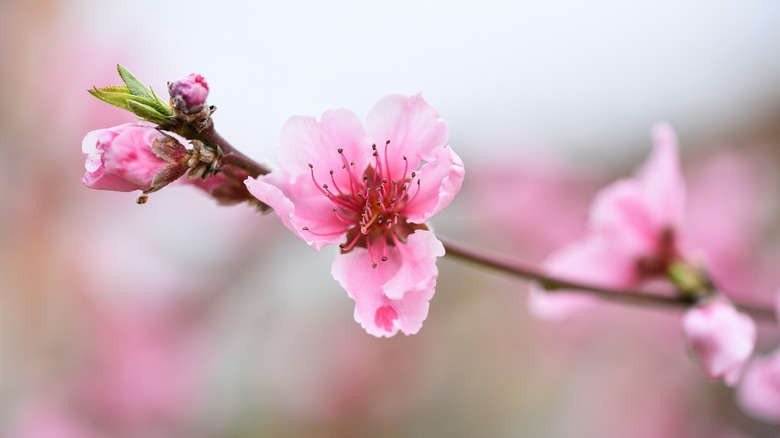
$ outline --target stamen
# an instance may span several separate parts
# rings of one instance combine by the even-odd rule
[[[392,176],[391,171],[390,173],[388,154],[388,147],[390,143],[390,140],[387,140],[385,146],[385,159],[386,173],[388,176]]]
[[[412,203],[419,193],[420,193],[421,189],[421,182],[418,178],[417,182],[417,186],[418,186],[417,190],[413,196],[405,203],[404,207],[405,207]]]
[[[372,267],[372,268],[376,268],[377,264],[374,260],[372,249],[369,236],[366,239],[366,245]]]
[[[344,193],[343,193],[335,180],[334,175],[334,170],[331,169],[329,172],[331,177],[332,182],[337,191],[341,196],[345,196]]]
[[[378,244],[381,248],[382,249],[378,252],[382,255],[381,260],[383,261],[387,261],[387,240],[386,233],[382,233],[381,240],[380,238]]]
[[[345,169],[348,173],[350,177],[350,188],[353,193],[357,191],[357,187],[359,187],[359,182],[349,167],[354,165],[354,161],[349,164],[347,159],[343,153],[343,148],[338,148],[338,152],[341,156],[343,164],[342,169]]]
[[[303,231],[307,231],[307,232],[316,236],[320,236],[323,237],[327,236],[331,236],[335,234],[339,234],[342,232],[336,232],[327,234],[321,233],[317,233],[310,230],[309,227],[306,226],[302,228]]]
[[[350,219],[344,217],[339,213],[338,208],[333,208],[332,212],[333,211],[335,215],[341,222],[349,225],[354,224],[354,220]]]
[[[353,248],[361,236],[361,234],[357,234],[349,244],[345,245],[344,243],[340,244],[339,245],[339,246],[342,250],[347,251]]]

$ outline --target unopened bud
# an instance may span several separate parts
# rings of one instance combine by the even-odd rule
[[[176,110],[186,114],[194,114],[200,112],[203,108],[209,93],[209,88],[205,79],[199,74],[193,73],[186,77],[168,84],[170,96]]]
[[[86,161],[85,166],[87,171],[82,179],[84,185],[93,189],[129,192],[140,189],[145,194],[156,191],[179,178],[187,171],[186,162],[190,155],[186,148],[174,138],[163,133],[148,124],[137,123],[123,125],[89,132],[83,141],[82,148]]]

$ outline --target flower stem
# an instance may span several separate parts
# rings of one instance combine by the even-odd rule
[[[665,296],[637,290],[621,290],[606,288],[578,282],[561,279],[541,272],[538,268],[502,256],[477,249],[437,236],[444,246],[447,255],[511,275],[540,283],[548,292],[553,293],[557,290],[565,290],[569,292],[579,292],[595,296],[611,301],[642,306],[661,307],[675,307],[684,308],[692,306],[695,302],[684,296]],[[745,305],[734,303],[737,307],[757,320],[772,322],[776,321],[774,311],[766,308]]]
[[[198,134],[205,143],[218,146],[224,152],[223,161],[223,165],[231,165],[247,171],[253,177],[268,174],[271,170],[256,162],[236,149],[215,130],[213,122],[205,129]]]

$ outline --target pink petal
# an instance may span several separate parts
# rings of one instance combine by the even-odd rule
[[[730,386],[736,384],[743,366],[752,352],[755,344],[756,334],[756,326],[752,319],[736,310],[733,305],[722,300],[718,300],[696,306],[687,311],[683,319],[683,328],[690,345],[711,378],[723,377],[725,383]]]
[[[329,171],[334,169],[335,182],[345,188],[349,187],[350,181],[348,173],[341,168],[344,164],[339,149],[343,149],[343,156],[350,162],[356,162],[352,168],[355,173],[362,175],[368,164],[372,154],[371,143],[367,137],[361,122],[353,112],[343,109],[326,111],[322,116],[320,122],[310,116],[293,116],[286,122],[281,133],[280,166],[291,175],[290,183],[314,186],[309,165],[314,164],[314,173],[320,187],[324,184],[333,185]]]
[[[592,231],[599,234],[617,246],[621,246],[632,252],[634,257],[653,253],[656,248],[662,229],[657,227],[652,218],[647,206],[641,186],[635,179],[624,179],[613,183],[601,190],[595,195],[590,212],[590,223]]]
[[[434,148],[446,146],[448,139],[448,128],[445,122],[439,118],[439,113],[422,98],[421,93],[413,95],[394,94],[386,96],[377,102],[369,113],[366,120],[366,128],[371,138],[379,145],[384,144],[387,140],[391,141],[388,151],[388,156],[392,179],[400,180],[407,175],[402,175],[404,167],[403,155],[407,155],[410,172],[420,167],[422,160],[431,161]]]
[[[737,400],[741,408],[747,413],[759,419],[776,423],[780,422],[780,350],[776,350],[772,355],[756,359],[750,362],[745,370],[744,376],[737,391]]]
[[[564,279],[609,288],[623,288],[632,285],[636,278],[633,260],[614,248],[610,247],[606,241],[593,234],[562,248],[550,255],[543,263],[546,273]],[[538,286],[533,286],[529,298],[529,306],[532,313],[541,318],[553,320],[560,320],[588,309],[597,299],[582,292],[569,292],[565,290],[547,291]]]
[[[435,239],[432,232],[418,231],[409,237],[413,247],[407,251],[431,250],[433,254],[416,255],[412,260],[406,260],[397,247],[388,247],[388,261],[379,262],[376,268],[372,268],[368,251],[362,248],[358,248],[346,254],[337,255],[332,267],[332,274],[355,302],[354,318],[368,333],[378,337],[395,335],[399,330],[408,335],[415,334],[421,327],[428,313],[429,301],[434,293],[436,270],[435,265],[422,271],[409,272],[410,267],[405,264],[429,257],[425,264],[443,254],[443,248],[437,240],[438,246],[429,239]],[[383,291],[388,284],[396,282],[390,286],[402,298],[396,299],[389,298]],[[401,282],[411,285],[412,289],[399,293]],[[410,281],[403,278],[409,273],[418,280]]]
[[[418,173],[418,182],[420,180],[419,193],[415,192],[419,189],[413,186],[410,191],[415,197],[411,203],[404,207],[403,212],[409,222],[416,223],[424,223],[443,209],[448,206],[461,187],[465,173],[463,163],[458,156],[450,147],[436,147],[432,154],[432,160],[425,164]]]
[[[302,184],[293,184],[289,182],[293,178],[286,172],[277,170],[267,175],[260,176],[256,179],[246,178],[245,183],[250,193],[261,201],[270,206],[279,217],[284,225],[308,244],[318,250],[327,245],[341,243],[347,230],[347,226],[336,217],[332,210],[333,204],[312,185]]]
[[[654,146],[652,154],[637,172],[637,176],[643,187],[645,201],[648,205],[648,209],[657,227],[679,226],[682,219],[685,202],[685,183],[680,169],[679,154],[676,135],[671,127],[666,124],[658,124],[653,128]]]
[[[436,265],[436,258],[444,256],[445,252],[443,245],[435,236],[434,232],[418,230],[407,237],[407,243],[400,245],[396,249],[402,261],[400,268],[395,276],[391,278],[382,286],[382,290],[387,297],[397,300],[403,298],[405,293],[421,290],[434,289],[438,272]]]

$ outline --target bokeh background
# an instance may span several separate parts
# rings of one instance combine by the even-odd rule
[[[330,108],[347,107],[364,117],[375,100],[389,92],[421,92],[450,125],[451,144],[466,163],[467,175],[461,195],[433,222],[438,233],[533,263],[583,232],[589,200],[600,186],[630,173],[649,151],[651,124],[664,119],[678,129],[689,190],[689,234],[707,256],[714,279],[735,299],[768,306],[780,284],[777,201],[780,158],[780,3],[773,1],[508,2],[484,1],[315,2],[4,0],[0,10],[0,436],[18,438],[283,436],[768,437],[777,435],[777,426],[750,419],[735,403],[732,390],[707,379],[689,355],[680,334],[680,312],[609,305],[559,324],[534,319],[526,309],[526,284],[444,258],[429,317],[418,335],[375,340],[352,320],[352,302],[329,274],[333,250],[314,251],[285,230],[273,215],[262,216],[243,206],[221,207],[189,186],[168,187],[139,207],[133,194],[89,191],[80,184],[84,164],[79,142],[88,131],[134,120],[133,116],[95,100],[85,90],[119,83],[114,66],[120,62],[163,95],[166,82],[196,71],[208,78],[218,131],[254,159],[274,163],[280,128],[291,114],[318,115]],[[777,347],[777,329],[762,325],[759,353]]]

